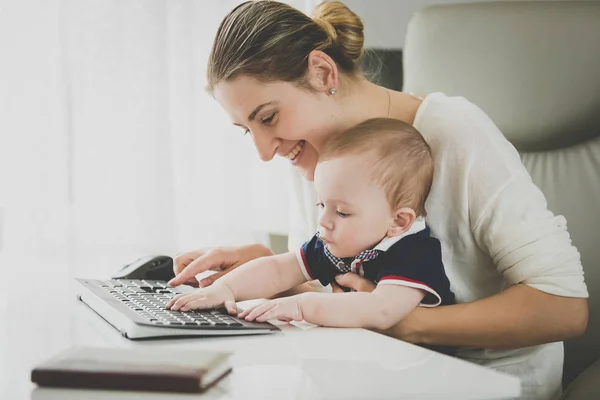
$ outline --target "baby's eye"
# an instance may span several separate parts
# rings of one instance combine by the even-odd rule
[[[324,209],[324,203],[320,202],[319,202],[315,205],[318,207],[322,209]]]
[[[270,124],[278,113],[276,112],[270,115],[270,116],[263,119],[262,118],[262,123],[265,124]]]
[[[338,211],[336,211],[337,215],[341,217],[342,218],[346,218],[350,216],[350,214],[349,213],[345,213]]]
[[[242,135],[246,135],[250,133],[250,130],[249,129],[245,129],[244,134]]]

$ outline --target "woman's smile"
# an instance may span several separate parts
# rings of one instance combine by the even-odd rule
[[[301,154],[304,147],[305,141],[301,139],[284,157],[290,161],[292,165],[296,165],[298,162]]]

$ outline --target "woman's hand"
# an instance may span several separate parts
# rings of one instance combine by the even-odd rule
[[[332,288],[333,293],[344,293],[344,290],[339,286],[344,286],[359,292],[372,292],[377,286],[371,281],[366,279],[355,273],[349,272],[350,273],[341,274],[336,276],[336,283],[331,282]]]
[[[412,343],[418,343],[419,341],[413,328],[423,310],[419,306],[416,309],[412,311],[399,322],[393,326],[385,330],[380,330],[372,329],[376,332]],[[332,291],[335,293],[344,293],[344,290],[340,286],[347,287],[359,292],[372,292],[377,286],[371,281],[364,278],[357,274],[349,272],[351,273],[341,274],[336,276],[336,283],[332,283]]]
[[[175,277],[169,281],[170,285],[174,286],[185,284],[192,286],[208,287],[220,277],[251,260],[261,257],[268,256],[273,254],[267,247],[261,244],[254,244],[238,247],[219,247],[203,249],[180,254],[175,257],[174,266]],[[196,278],[197,274],[207,271],[207,270],[220,271],[210,276],[205,278],[198,282]]]

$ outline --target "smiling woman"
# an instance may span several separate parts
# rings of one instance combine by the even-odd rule
[[[223,22],[218,30],[212,49],[207,71],[209,90],[228,113],[233,123],[251,133],[262,160],[269,161],[276,155],[287,157],[310,181],[317,161],[315,146],[319,146],[328,132],[341,129],[340,118],[347,128],[360,120],[363,113],[351,120],[340,114],[339,106],[322,96],[316,96],[324,87],[328,96],[333,96],[344,86],[355,80],[362,81],[358,60],[362,57],[364,39],[362,22],[356,14],[345,14],[346,7],[319,5],[314,13],[322,12],[323,18],[313,19],[293,8],[285,6],[274,6],[266,2],[246,2],[235,8]],[[321,68],[329,62],[335,63],[339,69],[332,78],[335,82],[310,81],[306,75],[306,56],[313,50],[323,50],[311,55],[315,57],[315,68]],[[247,37],[254,45],[240,47],[230,40],[239,37]],[[330,23],[336,20],[343,22],[343,29],[338,32]],[[389,108],[389,94],[379,88],[380,93]],[[269,23],[276,20],[287,21],[285,26]],[[271,132],[274,140],[268,141],[265,132]],[[287,24],[296,28],[291,30],[286,29]],[[233,48],[241,49],[232,53]]]
[[[525,395],[537,399],[553,399],[559,394],[563,354],[562,340],[582,334],[587,324],[587,292],[578,250],[571,244],[564,217],[549,212],[544,196],[532,181],[517,152],[484,111],[464,98],[431,92],[422,98],[384,88],[368,81],[357,68],[362,48],[363,33],[360,18],[340,2],[324,2],[314,10],[312,18],[280,2],[268,1],[249,1],[235,8],[226,16],[217,32],[208,67],[209,88],[232,122],[250,133],[260,157],[267,162],[278,155],[292,160],[298,173],[291,175],[293,216],[290,232],[290,250],[297,248],[314,233],[320,220],[313,181],[316,162],[328,140],[338,133],[372,118],[391,117],[412,125],[420,131],[432,152],[436,171],[425,207],[432,236],[441,242],[443,263],[458,304],[429,309],[417,308],[386,332],[402,340],[430,345],[460,346],[457,356],[517,375],[522,379]],[[200,283],[208,285],[245,262],[270,253],[265,247],[250,246],[241,248],[217,248],[186,253],[176,259],[176,283],[186,282],[210,267],[220,267],[222,272]],[[371,290],[360,276],[350,273],[338,277],[335,281],[350,288]]]

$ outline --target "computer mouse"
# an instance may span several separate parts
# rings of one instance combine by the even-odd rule
[[[171,257],[163,255],[151,255],[153,256],[142,257],[131,263],[126,265],[110,277],[114,279],[143,279],[167,281],[174,278],[173,261]]]

